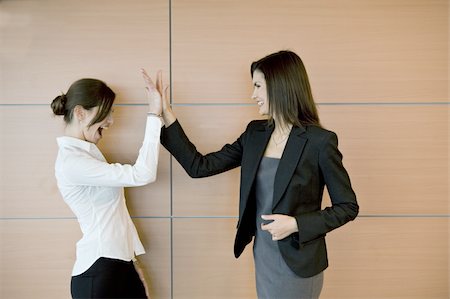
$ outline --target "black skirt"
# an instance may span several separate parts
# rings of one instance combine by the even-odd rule
[[[137,273],[134,267],[133,262],[129,262],[120,260],[101,257],[87,270],[83,273],[72,277],[71,284],[71,294],[74,299],[89,298],[147,298],[144,286]]]

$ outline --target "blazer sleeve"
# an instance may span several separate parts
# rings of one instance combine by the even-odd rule
[[[242,134],[234,143],[223,146],[221,150],[204,155],[198,152],[194,144],[187,137],[178,120],[166,128],[162,127],[161,136],[161,144],[170,152],[186,171],[190,177],[195,178],[207,177],[227,171],[237,167],[241,165],[243,150],[243,137],[245,133]]]
[[[319,155],[319,166],[329,193],[333,205],[322,210],[296,216],[299,230],[298,236],[300,244],[322,237],[327,233],[341,226],[350,221],[355,219],[359,211],[359,207],[357,203],[356,196],[351,186],[350,179],[347,172],[342,163],[342,155],[338,149],[338,140],[335,133],[331,132],[325,140],[320,148]]]

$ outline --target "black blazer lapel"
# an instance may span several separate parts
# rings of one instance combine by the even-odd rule
[[[268,143],[274,128],[264,125],[254,131],[251,137],[247,142],[245,151],[246,153],[244,160],[242,162],[242,169],[241,194],[240,213],[243,213],[247,203],[248,199],[259,165]]]
[[[275,209],[285,191],[292,176],[297,166],[305,145],[307,140],[306,136],[302,134],[307,131],[302,127],[293,127],[291,133],[289,137],[282,156],[275,176],[274,187],[273,202],[272,209]]]

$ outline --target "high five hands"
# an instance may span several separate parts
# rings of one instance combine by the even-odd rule
[[[166,127],[170,126],[176,119],[176,117],[172,111],[168,94],[169,89],[169,85],[164,85],[162,78],[162,71],[158,71],[156,77],[156,85],[152,80],[145,70],[141,69],[142,74],[146,85],[147,94],[149,105],[149,113],[160,115],[162,116]]]
[[[147,92],[147,97],[149,108],[148,106],[149,111],[147,112],[158,115],[161,115],[163,110],[163,101],[164,93],[162,89],[162,72],[160,69],[157,73],[156,78],[156,85],[151,78],[144,69],[140,69],[145,83],[145,88]]]
[[[272,240],[275,241],[281,240],[285,238],[295,232],[298,232],[298,228],[296,219],[290,216],[279,214],[274,214],[270,215],[261,215],[262,220],[274,220],[267,224],[261,224],[261,229],[269,232],[272,236]]]

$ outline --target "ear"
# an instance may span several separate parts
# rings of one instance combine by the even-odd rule
[[[84,120],[86,116],[85,110],[81,105],[77,105],[74,107],[74,111],[73,114],[77,121],[80,122]]]

